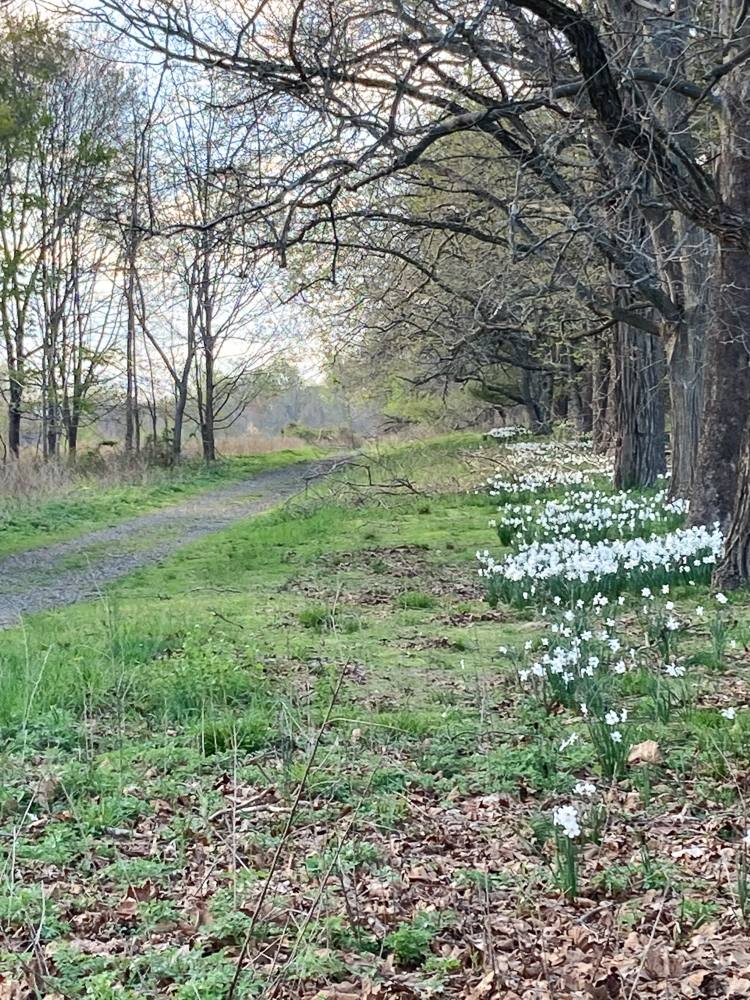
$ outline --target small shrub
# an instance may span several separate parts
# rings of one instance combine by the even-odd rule
[[[384,945],[386,950],[393,953],[396,961],[399,965],[415,968],[421,965],[428,956],[432,940],[436,932],[436,928],[433,921],[429,919],[427,914],[417,914],[412,924],[400,922],[397,930],[390,933],[385,938]]]

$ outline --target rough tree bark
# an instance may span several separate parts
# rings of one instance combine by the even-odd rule
[[[592,374],[590,366],[579,366],[570,358],[570,392],[569,415],[573,421],[578,432],[584,434],[593,432],[592,392]]]
[[[672,436],[670,497],[691,497],[695,475],[705,399],[705,366],[706,332],[709,318],[708,305],[708,261],[714,251],[713,240],[684,220],[677,219],[678,235],[683,246],[680,268],[680,297],[683,309],[683,318],[668,331],[665,341],[668,365]]]
[[[615,437],[614,433],[613,406],[614,399],[612,369],[611,345],[609,340],[596,345],[596,351],[592,368],[592,424],[594,448],[597,453],[607,453],[613,446]]]
[[[529,419],[531,431],[537,434],[552,434],[552,412],[554,381],[552,374],[542,371],[534,371],[524,368],[521,373],[521,392]]]
[[[725,556],[714,572],[713,583],[718,590],[735,589],[750,581],[750,427],[748,423],[748,403],[750,396],[750,260],[747,254],[724,245],[719,247],[717,295],[712,311],[714,319],[709,349],[712,362],[708,375],[711,406],[707,404],[700,450],[704,470],[708,468],[709,448],[716,448],[711,468],[713,484],[703,484],[697,479],[691,518],[703,512],[707,523],[718,520],[725,526],[731,509],[731,528],[726,541]],[[724,124],[719,168],[723,194],[732,206],[750,217],[750,77],[741,69],[734,73],[725,93],[728,120]],[[739,460],[733,450],[740,437]]]
[[[653,486],[659,476],[666,473],[665,398],[664,393],[665,360],[663,344],[659,338],[621,323],[616,327],[614,356],[615,362],[615,390],[617,421],[617,436],[615,456],[615,486],[619,489]]]
[[[750,480],[745,477],[740,484],[737,510],[738,520],[732,518],[742,447],[749,443],[743,433],[748,414],[750,390],[750,258],[746,251],[719,240],[711,284],[711,299],[706,362],[706,398],[690,515],[691,524],[712,524],[718,521],[725,531],[733,521],[724,567],[717,568],[717,580],[722,577],[725,588],[747,579],[746,558],[738,551],[750,545],[750,520],[746,519],[746,498],[742,495],[750,490]],[[722,195],[730,206],[750,219],[750,80],[740,68],[725,87],[726,116],[722,124],[722,137],[718,174]]]

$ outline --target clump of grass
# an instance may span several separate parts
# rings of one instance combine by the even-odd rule
[[[335,616],[333,612],[324,605],[318,605],[313,607],[303,609],[299,615],[299,621],[301,626],[312,630],[319,633],[325,629],[331,629],[335,628]]]
[[[273,733],[268,713],[258,708],[246,712],[237,719],[227,715],[202,721],[199,731],[202,750],[207,755],[238,752],[243,753],[251,753],[261,749],[267,745]]]
[[[435,604],[435,599],[430,595],[420,591],[412,590],[407,590],[396,597],[396,604],[399,608],[417,610],[434,608]]]
[[[347,614],[338,613],[334,610],[323,605],[319,605],[302,610],[299,615],[300,625],[317,633],[325,631],[337,631],[349,634],[359,631],[364,624],[358,616]]]

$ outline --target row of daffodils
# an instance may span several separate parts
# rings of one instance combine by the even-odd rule
[[[580,768],[580,748],[586,743],[596,759],[603,781],[622,779],[633,762],[657,763],[658,749],[654,740],[643,740],[643,719],[630,717],[626,696],[635,689],[648,693],[651,717],[663,723],[689,699],[687,669],[698,635],[711,637],[706,662],[722,667],[734,623],[723,594],[696,600],[695,588],[710,581],[711,571],[722,551],[723,538],[718,526],[684,528],[687,502],[668,500],[665,490],[644,494],[611,491],[607,462],[594,454],[588,444],[528,441],[515,434],[495,434],[505,454],[497,456],[501,470],[481,487],[497,505],[497,516],[489,522],[506,552],[493,554],[488,550],[476,553],[489,600],[531,609],[546,625],[546,633],[518,650],[501,648],[501,654],[514,664],[524,696],[538,702],[548,713],[566,710],[567,733],[556,747],[557,758],[571,774],[572,799],[554,809],[557,868],[561,889],[571,897],[578,892],[578,858],[583,845],[602,819],[602,796],[593,782],[573,782],[573,773]],[[729,705],[716,711],[720,725],[734,726],[739,708]]]

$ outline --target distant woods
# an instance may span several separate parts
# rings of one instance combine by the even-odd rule
[[[246,248],[240,207],[249,190],[241,178],[252,132],[236,132],[231,118],[213,107],[214,87],[175,71],[134,68],[116,60],[114,48],[31,18],[4,18],[0,32],[0,310],[4,350],[3,395],[8,408],[2,443],[6,458],[18,456],[23,443],[38,442],[45,457],[76,456],[82,428],[115,412],[122,417],[124,450],[133,453],[156,443],[178,461],[186,433],[198,433],[205,459],[216,456],[216,435],[232,426],[254,400],[298,382],[297,370],[289,362],[289,336],[269,321],[262,259]]]

